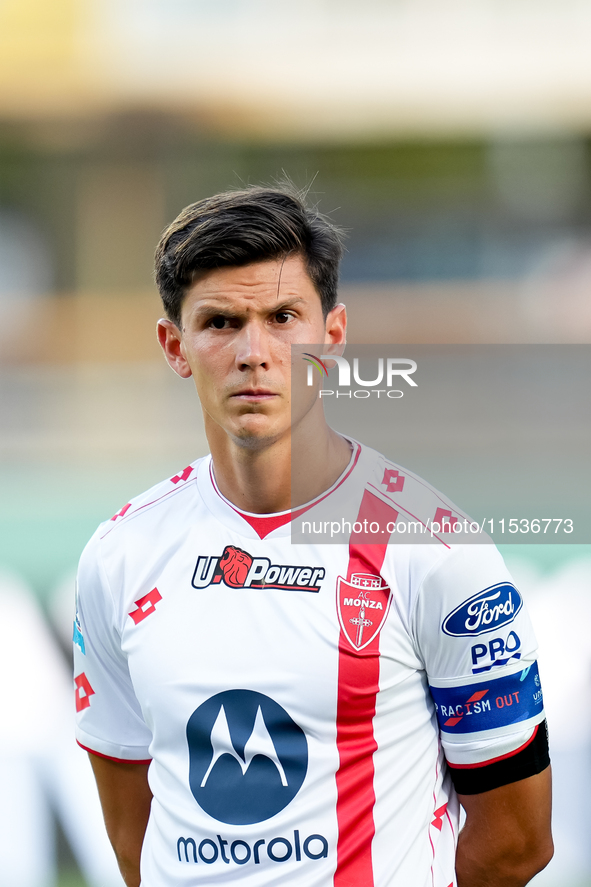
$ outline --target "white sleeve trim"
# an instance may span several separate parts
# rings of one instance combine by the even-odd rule
[[[75,733],[76,739],[79,745],[89,751],[108,758],[123,761],[146,761],[152,758],[148,746],[124,746],[101,739],[87,733],[77,725]]]
[[[464,742],[450,742],[442,737],[442,744],[446,759],[450,765],[462,766],[484,764],[495,760],[518,750],[521,746],[525,745],[532,736],[537,724],[517,732],[506,733],[489,740],[476,740]],[[538,724],[545,720],[542,712]]]

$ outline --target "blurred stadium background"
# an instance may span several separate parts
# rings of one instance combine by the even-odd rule
[[[94,808],[89,809],[84,756],[70,747],[66,686],[73,592],[72,577],[80,551],[95,527],[135,494],[205,452],[205,440],[192,392],[165,367],[157,349],[153,326],[161,311],[151,277],[152,254],[160,232],[184,205],[221,189],[274,180],[285,172],[350,232],[341,285],[356,342],[431,343],[589,343],[591,329],[591,4],[582,0],[298,0],[0,0],[0,396],[1,400],[0,603],[3,723],[1,737],[0,884],[4,887],[109,887],[118,884]],[[547,887],[591,885],[589,789],[591,785],[590,653],[591,551],[588,546],[507,546],[506,556],[529,596],[537,623],[551,726],[556,785],[556,858],[535,883]]]

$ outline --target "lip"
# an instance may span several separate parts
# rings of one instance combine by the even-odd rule
[[[253,401],[269,399],[278,396],[276,393],[268,389],[258,388],[248,388],[237,392],[231,397],[238,398],[249,401]]]

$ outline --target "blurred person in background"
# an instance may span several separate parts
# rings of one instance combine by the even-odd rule
[[[168,364],[183,378],[194,377],[212,453],[128,503],[97,530],[80,560],[75,638],[77,737],[93,763],[108,831],[128,887],[226,883],[386,887],[523,887],[552,857],[548,744],[532,629],[517,589],[494,545],[461,545],[444,527],[432,545],[387,545],[353,531],[346,545],[291,545],[290,523],[328,499],[358,522],[396,520],[400,512],[416,514],[425,525],[440,511],[454,522],[459,511],[416,477],[368,448],[333,431],[326,422],[316,385],[291,399],[292,346],[319,342],[325,354],[341,355],[346,335],[346,308],[337,302],[338,269],[342,251],[338,229],[289,189],[256,188],[222,194],[187,207],[163,235],[157,251],[157,280],[167,315],[157,327]],[[468,817],[458,839],[460,801]],[[292,451],[306,468],[293,475]]]
[[[57,881],[55,817],[59,820],[88,885],[92,887],[121,887],[122,881],[101,821],[100,807],[94,796],[91,771],[84,755],[72,744],[71,727],[73,716],[69,674],[64,658],[48,627],[34,596],[23,582],[8,574],[0,574],[0,706],[2,727],[0,733],[0,884],[6,887],[53,887]]]

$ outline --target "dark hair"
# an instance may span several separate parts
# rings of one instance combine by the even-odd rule
[[[320,297],[324,317],[336,305],[339,264],[342,256],[342,232],[327,218],[315,209],[305,206],[304,197],[289,185],[276,188],[258,187],[221,193],[188,206],[163,233],[155,254],[155,278],[168,317],[180,327],[182,301],[187,290],[202,272],[222,267],[240,266],[255,262],[280,258],[292,253],[303,257],[307,271]]]

